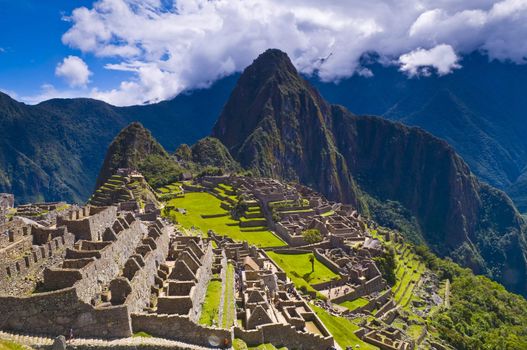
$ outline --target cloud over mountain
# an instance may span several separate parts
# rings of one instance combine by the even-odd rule
[[[216,79],[243,69],[261,52],[270,47],[277,47],[287,52],[301,72],[309,74],[317,73],[322,80],[338,80],[356,73],[369,74],[359,63],[364,54],[376,52],[384,63],[398,65],[410,74],[432,73],[446,74],[460,65],[459,55],[476,50],[485,51],[490,58],[526,63],[527,43],[521,39],[527,35],[527,0],[490,1],[486,0],[456,2],[423,0],[388,1],[328,0],[323,2],[311,0],[215,0],[180,0],[172,2],[167,0],[98,0],[91,8],[79,7],[67,18],[72,26],[62,37],[64,43],[83,52],[110,59],[113,63],[105,65],[107,69],[133,72],[132,78],[121,82],[119,86],[111,90],[93,90],[92,96],[118,104],[133,104],[170,98],[185,89],[206,86]]]
[[[88,84],[90,75],[92,75],[86,63],[80,58],[76,56],[69,56],[65,58],[58,64],[55,70],[56,75],[65,79],[71,87],[83,87]]]

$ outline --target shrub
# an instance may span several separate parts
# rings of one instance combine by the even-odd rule
[[[302,232],[302,235],[305,241],[310,244],[321,242],[323,238],[321,234],[319,229],[309,229]]]

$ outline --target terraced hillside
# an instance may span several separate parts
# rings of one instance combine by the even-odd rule
[[[157,205],[159,204],[153,189],[148,184],[140,174],[129,176],[114,174],[95,191],[88,201],[89,204],[97,206],[106,206],[135,200],[143,207],[148,201]]]

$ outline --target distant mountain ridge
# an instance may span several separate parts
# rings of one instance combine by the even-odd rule
[[[101,101],[86,98],[68,99],[52,99],[36,105],[28,105],[16,101],[0,91],[0,131],[2,135],[0,142],[0,192],[14,193],[17,203],[44,201],[66,200],[72,202],[83,202],[88,199],[95,187],[97,177],[107,149],[116,134],[123,128],[133,121],[141,121],[170,152],[183,143],[191,144],[208,135],[237,77],[229,77],[218,82],[210,88],[182,94],[172,100],[146,106],[116,107]]]
[[[320,191],[331,199],[352,203],[368,212],[368,197],[383,202],[389,200],[399,202],[415,216],[419,230],[427,244],[442,255],[449,255],[478,272],[490,274],[513,290],[527,293],[527,275],[525,223],[510,200],[504,193],[478,181],[464,162],[447,143],[418,128],[409,127],[377,117],[360,117],[339,106],[328,104],[308,82],[301,78],[285,53],[277,50],[268,50],[257,58],[243,73],[213,130],[213,135],[222,141],[241,165],[265,176],[275,176],[288,180],[299,181]]]
[[[373,73],[373,77],[354,76],[344,80],[337,84],[321,82],[315,79],[310,80],[327,100],[345,106],[356,113],[378,115],[388,119],[400,121],[405,124],[418,126],[445,140],[452,145],[468,164],[473,172],[486,182],[507,192],[523,212],[527,211],[527,117],[527,101],[524,97],[523,86],[527,78],[527,66],[505,62],[491,61],[481,54],[476,53],[463,57],[461,62],[462,68],[447,75],[409,78],[394,66],[388,67],[377,64],[364,63]]]

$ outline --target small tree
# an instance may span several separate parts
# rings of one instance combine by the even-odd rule
[[[312,253],[309,257],[309,261],[311,264],[311,270],[312,274],[314,272],[314,268],[315,258],[313,254]]]
[[[319,230],[317,229],[309,229],[302,232],[302,235],[305,241],[309,244],[314,244],[322,241],[322,236]]]

